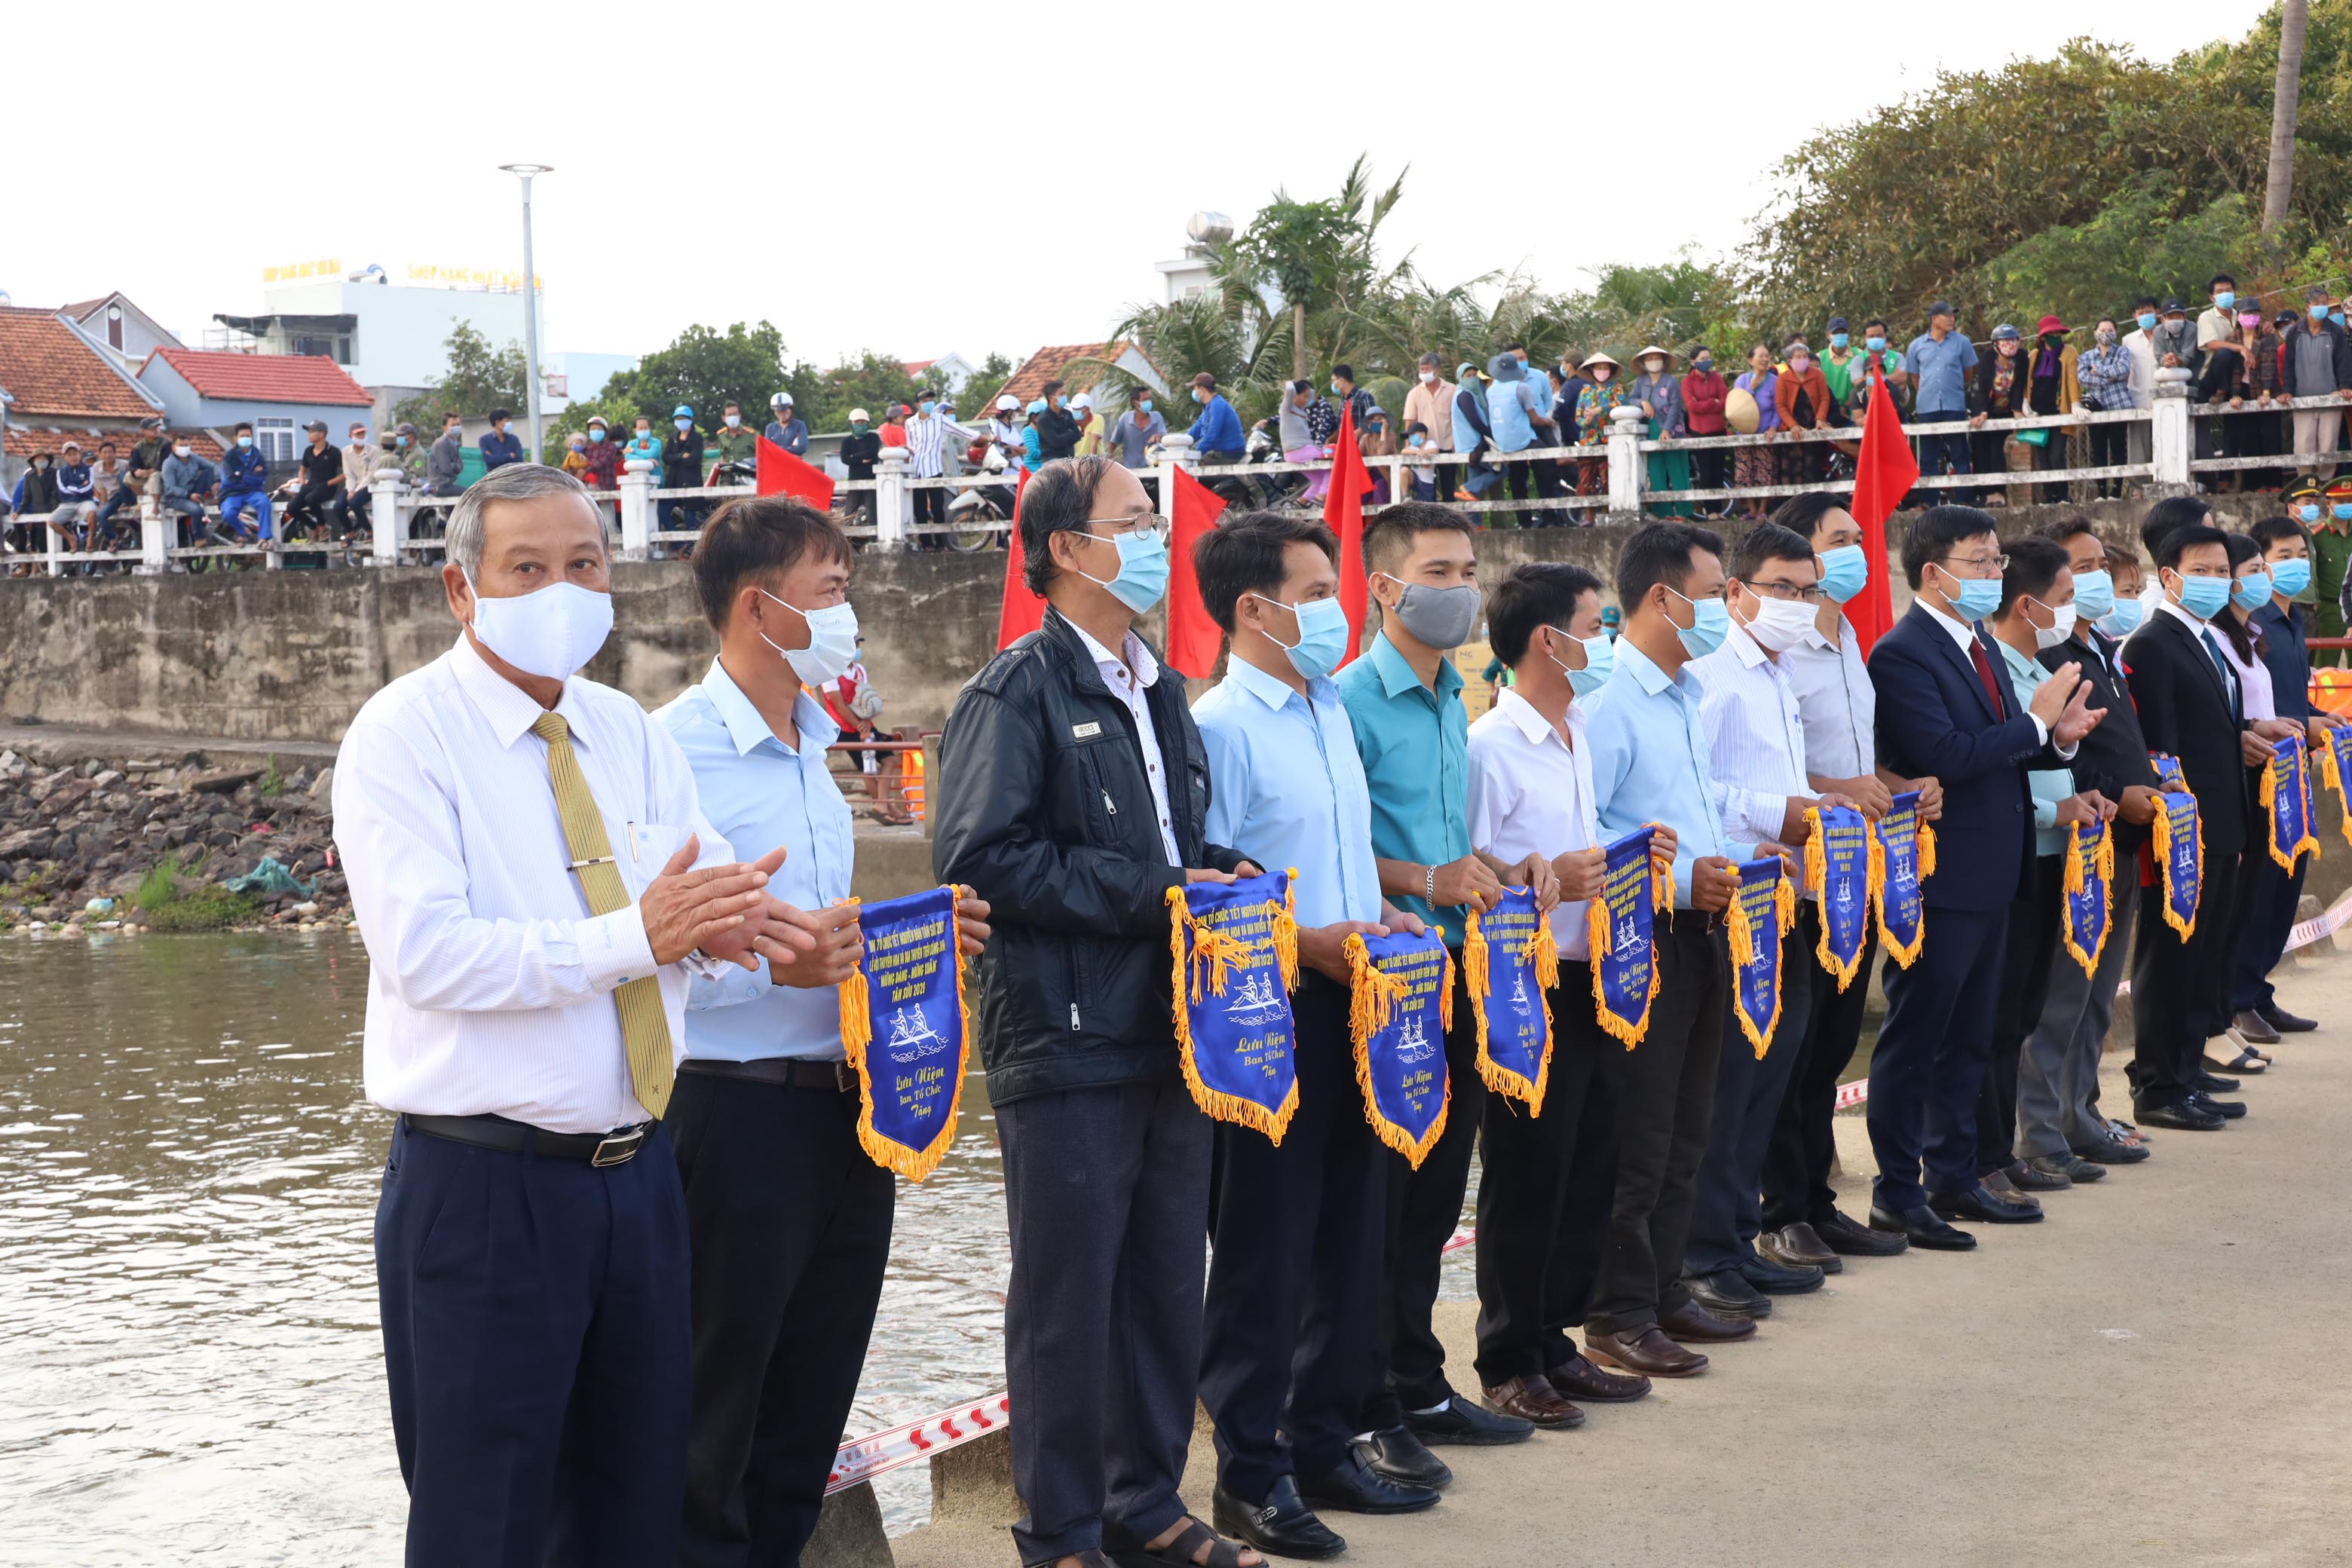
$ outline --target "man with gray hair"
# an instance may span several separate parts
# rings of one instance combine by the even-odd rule
[[[783,851],[741,865],[700,814],[693,776],[675,741],[627,695],[576,676],[603,643],[613,620],[604,535],[585,489],[562,470],[515,463],[469,489],[447,527],[444,592],[460,633],[446,654],[377,692],[349,726],[334,773],[338,840],[371,962],[363,1053],[365,1092],[396,1116],[374,1229],[379,1293],[396,1452],[410,1495],[408,1563],[560,1561],[618,1565],[669,1563],[680,1524],[689,1415],[687,1230],[677,1166],[662,1123],[678,1060],[689,974],[814,951],[814,920],[763,891]]]
[[[2331,318],[2329,290],[2321,285],[2307,288],[2305,313],[2287,329],[2284,343],[2282,386],[2287,395],[2299,397],[2327,396],[2352,397],[2352,347],[2344,326]],[[2322,455],[2338,450],[2346,415],[2333,408],[2296,408],[2293,414],[2294,447],[2299,470],[2308,471],[2318,464]]]

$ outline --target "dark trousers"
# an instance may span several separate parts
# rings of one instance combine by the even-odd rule
[[[1921,950],[1909,968],[1890,963],[1883,977],[1890,1006],[1871,1061],[1866,1117],[1878,1170],[1874,1202],[1892,1211],[1920,1206],[1928,1192],[1953,1194],[1970,1190],[1979,1180],[1976,1111],[1991,1045],[2006,947],[2009,910],[1988,911],[1927,908]]]
[[[2130,462],[2128,452],[2128,432],[2133,427],[2124,423],[2094,423],[2087,426],[2091,450],[2090,467],[2125,466]],[[2126,481],[2118,478],[2095,481],[2095,494],[2101,498],[2123,496]]]
[[[1821,968],[1801,921],[1780,940],[1781,1010],[1760,1061],[1738,1019],[1735,992],[1727,985],[1713,1124],[1706,1152],[1698,1170],[1693,1213],[1683,1257],[1685,1272],[1692,1277],[1731,1270],[1756,1258],[1754,1243],[1762,1227],[1760,1189],[1768,1151],[1808,1032],[1811,989],[1805,971]]]
[[[2209,853],[2205,856],[2199,909],[2192,934],[2185,942],[2164,918],[2162,879],[2154,878],[2142,890],[2137,942],[2133,958],[2132,994],[2135,1037],[2134,1060],[2126,1068],[2137,1107],[2179,1103],[2200,1073],[2205,1041],[2221,1033],[2229,1019],[2226,1005],[2230,982],[2229,921],[2221,912],[2234,909],[2239,858]]]
[[[1416,1172],[1402,1156],[1388,1151],[1389,1174],[1379,1331],[1386,1378],[1360,1430],[1390,1428],[1402,1421],[1404,1411],[1430,1409],[1446,1402],[1454,1394],[1444,1369],[1444,1352],[1432,1324],[1444,1247],[1461,1222],[1470,1162],[1487,1094],[1475,1065],[1476,1037],[1459,950],[1454,951],[1453,1026],[1445,1038],[1450,1096],[1445,1130]]]
[[[2271,857],[2267,847],[2268,814],[2258,812],[2254,821],[2263,837],[2242,859],[2236,934],[2232,946],[2229,1012],[2234,1013],[2272,1005],[2275,994],[2267,976],[2284,954],[2312,857],[2298,857],[2294,872],[2284,871]]]
[[[1542,493],[1535,463],[1521,461],[1500,465],[1510,497],[1517,501],[1532,498],[1540,499]],[[1515,513],[1518,527],[1532,528],[1543,526],[1549,515],[1547,510],[1521,510]]]
[[[2000,1001],[1977,1115],[1978,1170],[1983,1175],[2003,1169],[2016,1159],[2021,1057],[2024,1042],[2040,1020],[2063,946],[2063,855],[2037,857],[2027,883],[2011,907],[2004,954]],[[2063,962],[2074,964],[2071,953]]]
[[[2071,431],[2065,428],[2053,428],[2048,431],[2048,440],[2042,446],[2032,449],[2032,466],[2036,470],[2044,471],[2062,469],[2070,466]],[[2069,498],[2068,481],[2042,482],[2037,488],[2036,499],[2043,504],[2063,504]]]
[[[414,1568],[565,1563],[635,1568],[668,1562],[677,1539],[689,1428],[688,1237],[684,1202],[667,1131],[656,1125],[635,1159],[612,1166],[478,1148],[412,1132],[404,1118],[394,1129],[376,1218],[375,1247],[386,1372],[398,1462],[411,1498],[404,1561]]]
[[[996,1106],[1013,1258],[1004,1311],[1006,1369],[1013,1409],[1013,1479],[1027,1512],[1012,1529],[1023,1564],[1037,1564],[1095,1549],[1136,1547],[1171,1527],[1188,1511],[1179,1495],[1198,1389],[1212,1129],[1172,1066],[1165,1075],[1143,1081],[1035,1094]]]
[[[1731,463],[1731,449],[1708,447],[1691,453],[1694,468],[1694,488],[1703,489],[1723,489],[1727,486]],[[1719,500],[1696,503],[1701,510],[1727,510],[1731,503]]]
[[[690,1068],[679,1075],[666,1122],[675,1142],[691,1239],[693,1423],[678,1564],[700,1568],[793,1567],[814,1530],[866,1352],[889,1250],[896,1181],[857,1144],[858,1096],[699,1074]]]
[[[1203,1311],[1201,1396],[1214,1423],[1221,1483],[1252,1506],[1263,1501],[1283,1476],[1316,1477],[1338,1469],[1381,1372],[1376,1329],[1390,1152],[1370,1131],[1355,1079],[1347,988],[1310,971],[1293,999],[1299,1104],[1279,1146],[1254,1128],[1217,1123],[1210,1204],[1213,1252]]]
[[[1728,963],[1724,935],[1698,913],[1686,910],[1659,915],[1654,954],[1661,983],[1644,1037],[1622,1063],[1618,1172],[1607,1241],[1588,1331],[1636,1333],[1688,1300],[1680,1273],[1694,1206],[1697,1172],[1708,1143],[1728,1000]]]
[[[1963,412],[1916,413],[1912,421],[1917,443],[1918,464],[1922,477],[1935,477],[1948,470],[1956,475],[1971,473],[1969,434],[1965,425],[1969,416]],[[1949,434],[1927,434],[1920,426],[1957,423],[1960,427]],[[1940,490],[1929,492],[1937,500],[1965,499],[1960,490]]]
[[[1589,964],[1562,958],[1559,984],[1548,995],[1554,1040],[1542,1104],[1534,1115],[1522,1101],[1489,1092],[1481,1131],[1481,1175],[1476,1205],[1478,1314],[1476,1371],[1486,1387],[1569,1364],[1580,1353],[1570,1334],[1587,1321],[1613,1204],[1617,1160],[1618,1082],[1627,1052],[1597,1024]]]
[[[280,521],[280,537],[290,533],[295,528],[316,529],[324,533],[332,531],[333,510],[341,494],[338,487],[318,483],[303,485],[287,503]]]
[[[1878,951],[1874,921],[1871,926],[1858,968],[1843,991],[1813,955],[1820,939],[1818,905],[1809,900],[1800,903],[1798,931],[1807,956],[1801,969],[1811,993],[1805,1034],[1769,1147],[1762,1173],[1762,1226],[1774,1230],[1801,1222],[1819,1225],[1836,1215],[1836,1195],[1830,1179],[1835,1153],[1833,1121],[1837,1087],[1857,1047]]]
[[[914,522],[917,527],[930,526],[945,527],[949,523],[948,503],[953,492],[946,488],[919,488],[911,490]],[[944,534],[917,534],[913,542],[916,549],[935,551],[947,549],[949,542]]]

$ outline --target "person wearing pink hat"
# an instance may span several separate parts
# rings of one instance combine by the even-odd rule
[[[2046,314],[2039,320],[2027,383],[2027,400],[2031,412],[2037,416],[2074,416],[2082,407],[2082,394],[2077,374],[2077,350],[2064,342],[2069,331],[2058,315]],[[2039,471],[2072,468],[2072,429],[2053,428],[2046,430],[2046,439],[2033,449],[2032,466]],[[2046,504],[2061,504],[2068,500],[2066,482],[2042,483],[2036,499]]]

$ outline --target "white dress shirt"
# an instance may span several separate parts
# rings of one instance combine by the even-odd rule
[[[1180,867],[1183,863],[1174,839],[1162,754],[1145,693],[1159,679],[1160,667],[1149,649],[1130,629],[1122,644],[1123,657],[1114,655],[1073,621],[1069,624],[1095,661],[1108,689],[1132,714],[1170,867]]]
[[[1572,700],[1565,719],[1571,743],[1564,743],[1551,723],[1514,689],[1505,688],[1487,712],[1469,726],[1467,746],[1471,844],[1509,865],[1537,852],[1550,860],[1566,852],[1594,847],[1601,842],[1582,708]],[[1560,901],[1551,913],[1550,923],[1560,955],[1580,962],[1589,961],[1588,900]]]
[[[1780,655],[1779,664],[1797,697],[1803,730],[1808,767],[1824,776],[1841,778],[1870,777],[1875,773],[1875,696],[1853,626],[1841,616],[1839,638],[1833,643],[1815,627],[1808,627],[1803,639]]]
[[[1984,647],[1979,642],[1977,627],[1935,607],[1923,597],[1916,601],[1955,641],[1964,658],[1975,668],[1975,654]],[[2047,745],[2051,739],[2048,724],[2028,710],[2026,715],[2035,726],[2039,742]],[[2078,743],[2057,748],[2057,755],[2070,760],[2075,753]],[[1987,661],[1990,666],[1994,656],[1987,649]],[[1995,679],[2000,677],[1996,667]]]
[[[2230,638],[2219,630],[2213,630],[2213,641],[2220,646],[2224,659],[2235,674],[2242,697],[2242,717],[2246,722],[2277,718],[2273,683],[2268,666],[2258,655],[2250,661],[2241,659]]]
[[[447,1115],[494,1113],[556,1132],[600,1132],[647,1119],[634,1094],[613,990],[630,979],[657,975],[675,1055],[683,1058],[689,964],[656,965],[636,899],[690,834],[699,835],[698,866],[732,861],[732,849],[700,816],[693,777],[676,742],[626,694],[573,677],[558,705],[632,903],[606,916],[590,917],[556,805],[544,743],[530,728],[542,710],[530,697],[490,669],[462,634],[447,654],[378,691],[352,721],[338,753],[332,794],[337,840],[371,965],[363,1050],[364,1088],[370,1100],[394,1112]]]
[[[1738,840],[1780,840],[1790,798],[1811,795],[1806,764],[1805,735],[1797,696],[1785,672],[1735,619],[1721,647],[1689,666],[1705,689],[1700,708],[1713,762],[1713,788],[1726,832]]]
[[[2186,610],[2159,588],[2154,605],[2155,613],[2168,615],[2188,627],[2202,650],[2217,646],[2221,652],[2225,682],[2231,686],[2242,720],[2272,717],[2275,714],[2253,712],[2253,691],[2245,675],[2244,667],[2239,665],[2226,637]],[[2256,659],[2255,668],[2263,668],[2264,693],[2269,696],[2267,669]]]

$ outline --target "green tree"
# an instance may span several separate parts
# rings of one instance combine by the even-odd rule
[[[1010,358],[1001,353],[992,352],[984,356],[959,395],[959,414],[968,416],[980,416],[988,410],[1017,368]]]
[[[1338,268],[1360,234],[1360,224],[1342,205],[1333,201],[1296,201],[1278,190],[1273,201],[1259,212],[1235,243],[1234,253],[1252,279],[1276,289],[1286,303],[1290,321],[1293,378],[1308,375],[1307,319],[1310,309],[1324,302],[1339,285]]]
[[[520,417],[528,404],[526,362],[520,343],[511,342],[496,351],[474,326],[462,321],[455,324],[445,344],[446,362],[442,375],[431,389],[395,405],[394,422],[413,422],[426,441],[437,437],[443,413],[455,412],[470,419],[480,419],[495,407],[506,407]]]
[[[2054,311],[2074,327],[2119,311],[2141,291],[2192,299],[2204,294],[2207,280],[2217,272],[2252,272],[2258,247],[2254,218],[2245,196],[2231,192],[2182,216],[2181,180],[2169,171],[2157,170],[2127,181],[2087,222],[2052,226],[2014,245],[1984,268],[1984,295],[1992,317],[2028,323],[2043,311]]]
[[[864,351],[854,358],[846,357],[818,377],[818,395],[825,416],[822,423],[803,409],[803,416],[811,419],[813,429],[835,430],[846,428],[848,410],[864,406],[877,424],[881,421],[883,405],[895,402],[912,404],[925,385],[906,372],[903,362],[893,355]],[[797,385],[793,390],[796,400],[805,395]]]
[[[599,400],[620,397],[632,415],[641,413],[654,419],[657,429],[666,429],[674,406],[690,405],[699,425],[715,426],[724,403],[739,403],[750,423],[785,382],[784,346],[780,331],[763,319],[755,328],[736,321],[721,332],[699,323],[690,326],[667,346],[644,357],[635,371],[614,377]]]

